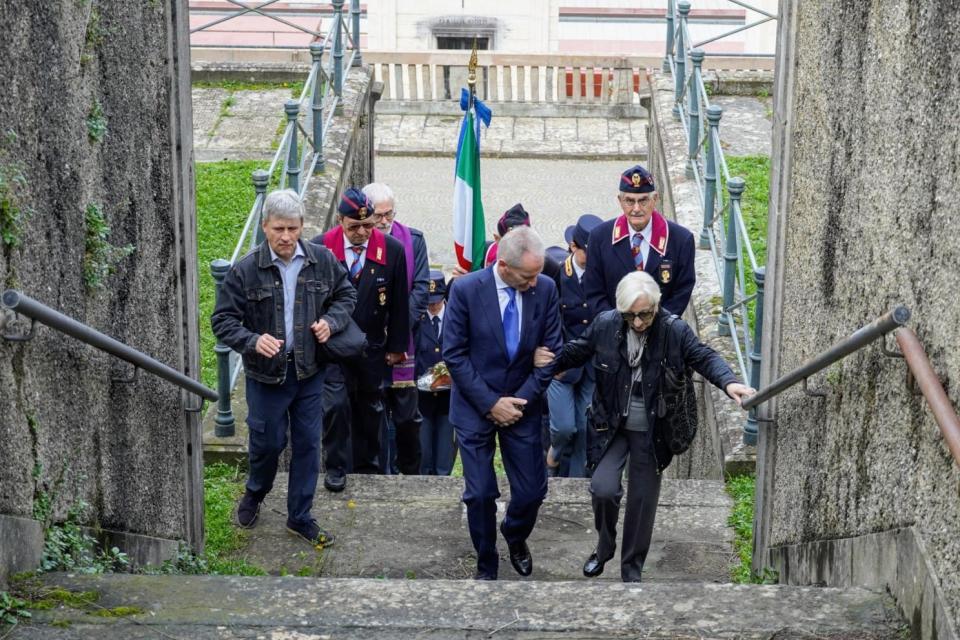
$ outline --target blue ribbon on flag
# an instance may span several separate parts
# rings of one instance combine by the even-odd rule
[[[479,98],[474,97],[473,101],[478,120],[489,128],[492,116],[492,110],[484,104]],[[460,106],[463,111],[468,111],[470,104],[470,92],[465,88],[461,88]]]

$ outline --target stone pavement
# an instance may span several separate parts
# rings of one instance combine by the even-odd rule
[[[896,639],[906,637],[888,596],[861,589],[686,583],[633,584],[515,581],[378,580],[370,579],[322,580],[295,577],[145,576],[126,575],[80,576],[49,574],[43,577],[47,585],[99,594],[98,607],[136,607],[141,613],[123,617],[99,617],[81,610],[62,608],[34,612],[33,620],[15,629],[10,640],[81,640],[199,639],[340,640],[463,640],[484,638],[502,640],[579,640],[611,638],[786,640]]]

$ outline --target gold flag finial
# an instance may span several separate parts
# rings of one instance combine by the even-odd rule
[[[468,71],[467,82],[471,89],[475,86],[477,81],[476,72],[478,64],[477,51],[477,39],[475,35],[472,51],[468,64]]]

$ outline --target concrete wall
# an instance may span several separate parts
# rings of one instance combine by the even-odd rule
[[[89,0],[82,2],[21,1],[0,4],[0,60],[6,60],[0,109],[0,169],[3,211],[0,215],[0,272],[4,287],[12,287],[194,377],[198,374],[196,259],[186,1]],[[198,403],[170,384],[144,372],[130,385],[111,380],[131,375],[131,366],[41,325],[34,341],[16,344],[0,341],[0,514],[30,518],[50,499],[49,521],[62,519],[70,507],[86,501],[85,521],[101,528],[202,542],[202,487],[197,416],[184,414],[185,403]],[[111,231],[105,242],[134,252],[115,261],[115,274],[103,274],[94,288],[84,284],[85,257],[97,242],[86,210],[96,203]],[[25,322],[7,321],[6,332],[23,331]]]
[[[955,298],[960,282],[960,241],[953,231],[960,188],[956,148],[960,137],[960,84],[957,73],[960,20],[952,2],[854,2],[850,0],[782,0],[780,34],[781,55],[777,75],[768,278],[773,295],[767,296],[763,377],[767,381],[794,368],[900,302],[913,310],[912,328],[917,332],[954,405],[960,404],[960,309]],[[763,431],[758,456],[760,474],[757,564],[769,559],[765,551],[827,540],[849,539],[911,526],[927,558],[933,582],[943,588],[939,605],[956,626],[960,613],[959,466],[950,457],[923,398],[913,395],[905,384],[905,362],[885,357],[876,346],[860,351],[809,382],[827,393],[826,399],[810,399],[794,388],[772,405],[777,427]],[[921,589],[930,576],[899,576]],[[781,579],[804,573],[794,564]],[[908,620],[920,617],[919,611],[906,611]],[[810,552],[808,562],[825,560]]]

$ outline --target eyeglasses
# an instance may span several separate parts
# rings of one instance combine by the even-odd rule
[[[644,206],[650,202],[653,199],[652,196],[643,196],[638,198],[634,198],[623,196],[621,200],[623,204],[632,209],[638,205]]]
[[[369,222],[362,222],[357,224],[353,224],[345,226],[345,231],[355,231],[361,228],[368,230],[374,229],[375,224],[374,220]]]
[[[653,319],[658,310],[656,306],[655,308],[639,312],[621,312],[621,315],[624,321],[629,324],[633,324],[638,319],[645,323]]]
[[[388,221],[392,221],[395,217],[396,213],[395,208],[390,210],[382,213],[374,213],[371,217],[377,222],[384,220]]]

